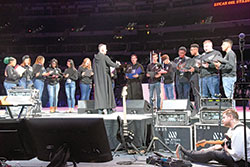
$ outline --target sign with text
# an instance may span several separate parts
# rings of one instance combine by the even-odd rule
[[[217,0],[219,1],[215,1],[213,5],[214,7],[229,6],[234,5],[245,4],[249,3],[250,5],[250,0],[223,0],[225,1]]]

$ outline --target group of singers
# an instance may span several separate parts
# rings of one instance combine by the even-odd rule
[[[75,105],[75,100],[76,82],[79,78],[80,81],[81,97],[82,100],[89,100],[90,92],[91,91],[93,71],[91,65],[91,61],[89,58],[85,58],[80,66],[77,70],[72,59],[68,59],[67,63],[67,67],[63,73],[58,66],[58,62],[55,58],[51,60],[49,66],[45,69],[44,65],[45,59],[43,56],[37,56],[35,63],[31,67],[31,61],[30,56],[26,55],[22,57],[22,62],[20,65],[16,65],[16,59],[12,57],[7,57],[4,59],[4,63],[7,64],[5,71],[5,78],[4,85],[6,92],[13,87],[17,86],[21,86],[24,88],[31,88],[31,86],[39,90],[39,97],[41,101],[43,92],[45,80],[47,81],[47,86],[49,98],[50,112],[54,112],[57,110],[58,96],[59,91],[60,87],[60,80],[65,78],[65,90],[67,98],[67,101],[69,108],[68,112],[73,112]]]
[[[174,99],[176,94],[176,99],[189,99],[190,87],[194,96],[196,109],[199,110],[200,97],[217,98],[219,94],[219,84],[220,80],[219,75],[221,72],[224,90],[227,98],[232,98],[234,82],[236,82],[236,56],[232,49],[233,42],[229,39],[222,40],[222,51],[226,52],[224,59],[219,51],[213,49],[213,42],[207,39],[203,43],[204,54],[199,54],[199,44],[191,44],[190,51],[192,58],[186,56],[187,49],[183,46],[178,49],[178,56],[172,62],[167,54],[162,54],[160,58],[163,63],[158,62],[159,56],[156,52],[151,55],[152,62],[148,65],[145,73],[143,66],[137,62],[137,56],[134,54],[131,55],[131,63],[126,67],[125,71],[128,89],[128,99],[143,99],[142,80],[145,75],[148,79],[150,96],[149,101],[153,106],[153,99],[157,98],[156,103],[158,111],[161,107],[161,83],[163,80],[165,93],[167,99]],[[92,86],[92,82],[94,79],[94,89],[95,109],[99,109],[99,113],[110,113],[116,106],[112,85],[112,69],[118,68],[121,65],[120,62],[113,62],[107,55],[107,46],[104,44],[99,44],[98,47],[99,52],[94,55],[93,63],[93,67],[89,58],[85,58],[80,66],[77,70],[72,59],[68,59],[67,63],[67,67],[63,73],[58,66],[58,62],[55,58],[51,60],[49,66],[45,69],[44,65],[45,59],[43,56],[38,56],[32,67],[31,60],[28,55],[23,56],[21,65],[16,65],[16,59],[13,57],[6,57],[3,62],[7,65],[4,73],[5,77],[4,86],[6,90],[16,86],[20,86],[27,88],[33,85],[40,93],[40,100],[42,97],[45,80],[47,81],[47,87],[49,96],[50,112],[54,112],[57,110],[58,96],[60,85],[59,83],[61,79],[65,79],[65,91],[69,108],[68,112],[74,111],[75,101],[76,82],[79,78],[80,84],[81,96],[81,100],[89,100],[90,93]],[[156,97],[154,97],[154,91],[156,91]]]

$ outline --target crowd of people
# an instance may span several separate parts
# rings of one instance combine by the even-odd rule
[[[137,60],[137,55],[131,54],[131,63],[125,67],[125,77],[128,87],[128,99],[143,99],[142,81],[144,77],[148,78],[149,90],[149,100],[152,106],[155,98],[157,110],[161,109],[161,84],[163,82],[166,99],[190,99],[190,91],[191,87],[194,97],[196,111],[198,111],[200,107],[200,97],[211,98],[217,98],[220,93],[219,89],[220,81],[219,75],[221,72],[224,91],[227,98],[232,98],[234,87],[236,80],[236,68],[237,70],[236,56],[232,49],[233,42],[229,38],[222,41],[222,51],[226,52],[224,59],[221,53],[213,48],[213,44],[211,40],[205,40],[203,43],[204,54],[199,54],[199,45],[195,43],[190,45],[190,52],[193,58],[186,56],[188,50],[182,45],[178,50],[178,56],[172,62],[169,56],[165,53],[160,56],[157,52],[151,55],[151,61],[147,66],[145,71],[143,67]],[[27,55],[23,56],[21,65],[16,65],[16,59],[12,57],[6,57],[3,62],[7,65],[5,71],[5,77],[4,86],[6,90],[16,86],[21,86],[24,88],[28,88],[32,86],[39,90],[41,100],[46,80],[49,98],[50,112],[57,111],[58,95],[60,88],[59,82],[63,79],[65,80],[65,89],[69,111],[70,112],[74,111],[75,101],[76,81],[79,80],[81,95],[81,100],[89,100],[91,90],[94,85],[94,90],[95,108],[103,112],[111,112],[116,106],[113,90],[114,86],[114,76],[116,72],[116,68],[120,68],[121,62],[114,63],[107,55],[107,46],[101,43],[98,47],[99,52],[94,55],[94,59],[85,58],[77,70],[72,59],[68,59],[66,68],[63,73],[58,66],[58,60],[52,59],[48,67],[44,67],[45,58],[42,55],[37,57],[35,62],[31,67],[31,58]],[[156,97],[153,96],[156,90]]]

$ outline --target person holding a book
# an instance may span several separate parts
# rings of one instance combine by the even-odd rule
[[[58,66],[58,61],[54,58],[53,57],[49,66],[46,70],[49,74],[46,79],[47,81],[47,87],[49,96],[50,112],[53,113],[57,110],[58,96],[60,87],[60,83],[59,83],[63,75],[60,68]]]
[[[22,57],[22,62],[20,66],[23,68],[24,68],[24,72],[23,72],[22,76],[19,81],[19,86],[20,86],[26,89],[27,88],[31,88],[33,85],[33,80],[32,82],[33,76],[33,68],[29,65],[31,65],[31,60],[29,56],[30,55],[26,55]]]
[[[76,82],[78,79],[78,72],[76,68],[75,69],[74,61],[72,59],[68,59],[67,63],[67,67],[69,68],[65,69],[65,70],[63,75],[66,80],[65,83],[65,90],[67,98],[68,108],[69,108],[68,112],[70,113],[74,111],[75,103],[75,96],[76,86]]]
[[[44,82],[46,78],[49,74],[50,73],[47,73],[45,68],[44,66],[45,58],[41,55],[36,58],[35,62],[32,67],[33,67],[33,80],[34,88],[39,90],[39,99],[42,100],[42,96],[44,88]]]
[[[142,80],[145,74],[143,66],[139,63],[137,61],[137,56],[134,54],[131,55],[131,60],[132,64],[128,65],[126,69],[126,76],[128,88],[128,99],[143,99],[142,82]]]
[[[89,58],[85,58],[80,66],[79,65],[78,71],[80,82],[81,98],[81,100],[89,100],[90,98],[90,93],[92,88],[93,76],[94,74],[92,69],[91,60]]]
[[[4,87],[6,91],[6,93],[8,93],[7,91],[13,87],[17,86],[18,83],[21,76],[21,74],[19,74],[15,68],[16,64],[16,59],[13,57],[5,57],[3,62],[7,65],[4,72],[5,79],[4,82]]]

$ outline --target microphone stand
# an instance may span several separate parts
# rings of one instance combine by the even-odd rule
[[[244,143],[245,149],[244,147],[245,155],[245,167],[248,167],[247,150],[247,133],[246,128],[247,130],[246,123],[246,101],[247,100],[243,99],[243,114],[244,130]],[[243,55],[245,41],[244,38],[240,38],[239,44],[239,48],[241,57],[242,75],[241,82],[246,82],[245,76],[244,61],[244,53]],[[242,86],[242,91],[245,92],[244,88]]]

